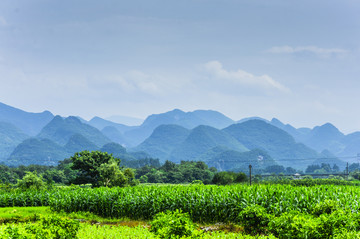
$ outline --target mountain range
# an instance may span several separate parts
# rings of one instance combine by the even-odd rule
[[[341,132],[333,125],[329,123],[312,128],[296,128],[275,118],[270,121],[257,117],[253,117],[235,121],[216,111],[208,110],[198,110],[191,112],[184,112],[178,109],[159,114],[149,115],[139,126],[130,126],[94,116],[89,122],[79,117],[72,116],[64,118],[47,111],[40,113],[31,113],[0,103],[0,161],[8,165],[31,164],[55,165],[58,161],[70,156],[79,151],[86,150],[107,150],[121,158],[131,161],[141,158],[158,158],[162,162],[169,160],[175,162],[191,160],[200,160],[221,170],[242,170],[250,163],[259,167],[264,167],[276,164],[301,169],[312,163],[329,163],[344,167],[345,163],[342,158],[351,163],[356,161],[360,142],[360,132],[356,132],[346,135]]]

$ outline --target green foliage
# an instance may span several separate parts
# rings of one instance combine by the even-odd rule
[[[325,237],[321,237],[321,235],[318,231],[319,224],[319,220],[312,217],[312,216],[295,212],[288,212],[283,214],[279,217],[277,217],[270,221],[269,226],[269,230],[276,236],[281,239],[289,238],[306,239],[310,238],[314,239],[319,238],[327,238]]]
[[[151,227],[150,231],[155,233],[159,238],[176,238],[187,237],[192,236],[192,238],[196,238],[196,226],[191,220],[188,214],[184,213],[180,210],[174,211],[167,211],[166,213],[162,212],[156,214],[152,222],[151,223]]]
[[[80,226],[79,221],[73,220],[64,219],[56,216],[48,216],[50,217],[45,217],[41,219],[41,230],[46,231],[50,231],[50,235],[52,235],[52,238],[56,239],[67,238],[71,239],[72,238],[77,238],[76,234],[79,229]]]
[[[76,154],[69,159],[73,162],[71,168],[74,170],[78,170],[79,174],[77,176],[74,180],[74,183],[78,184],[82,184],[91,183],[94,187],[103,186],[124,186],[128,184],[134,177],[134,172],[130,169],[120,169],[119,165],[121,160],[112,156],[112,155],[105,152],[95,151],[90,152],[88,151],[83,151]]]
[[[192,161],[183,161],[182,160],[180,164],[176,164],[170,161],[166,161],[162,167],[158,169],[148,166],[143,167],[136,170],[136,178],[140,179],[144,182],[155,183],[175,183],[173,184],[182,183],[190,183],[195,180],[200,180],[206,184],[210,184],[216,169],[209,169],[207,165],[203,162],[199,161],[196,162]]]
[[[37,176],[36,173],[32,172],[27,172],[25,176],[24,176],[22,180],[18,180],[18,185],[17,185],[20,189],[25,190],[32,189],[39,190],[44,188],[45,184],[41,177]]]
[[[193,185],[204,185],[204,183],[200,180],[195,180],[190,183]]]
[[[77,233],[80,227],[79,221],[65,219],[55,216],[48,216],[46,217],[41,217],[40,221],[36,223],[28,224],[25,225],[25,230],[19,230],[23,228],[19,225],[8,225],[3,236],[7,238],[22,239],[32,238],[41,239],[69,239],[78,238]]]
[[[239,183],[246,182],[248,179],[246,175],[244,173],[240,172],[238,173],[230,172],[222,171],[224,172],[219,172],[215,174],[212,180],[213,185],[214,184],[221,185],[228,185],[234,183]]]
[[[232,175],[228,172],[222,171],[224,172],[219,172],[214,175],[212,182],[213,184],[222,185],[227,185],[232,183],[234,179],[233,175]]]
[[[271,215],[267,213],[265,208],[259,205],[254,204],[256,205],[251,205],[247,207],[242,211],[239,213],[238,220],[240,224],[244,226],[245,230],[246,233],[255,235],[256,234],[265,233],[269,222],[270,222],[271,216]]]
[[[97,169],[99,172],[99,184],[103,186],[109,187],[116,186],[122,186],[126,185],[127,181],[127,177],[120,169],[118,164],[115,160],[111,159],[109,163],[105,163],[101,164],[99,168]]]
[[[315,205],[312,211],[313,214],[317,216],[321,215],[322,214],[330,214],[335,211],[339,209],[339,206],[337,202],[332,200],[326,200],[324,201],[319,203]]]

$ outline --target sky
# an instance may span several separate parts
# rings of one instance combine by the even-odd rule
[[[253,116],[269,119],[275,117],[296,127],[312,127],[330,122],[346,133],[360,130],[360,112],[358,108],[360,100],[360,1],[356,0],[189,0],[102,0],[1,0],[0,5],[0,102],[31,112],[41,112],[45,110],[64,116],[77,115],[90,120],[93,116],[108,117],[115,114],[143,118],[151,114],[169,111],[176,108],[186,111],[201,109],[217,110],[235,120]]]

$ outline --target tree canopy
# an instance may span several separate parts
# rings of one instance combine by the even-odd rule
[[[71,168],[78,171],[76,178],[73,181],[74,184],[86,184],[90,183],[93,187],[106,186],[124,186],[128,184],[132,181],[134,177],[134,173],[128,172],[132,170],[130,169],[120,168],[120,164],[121,160],[112,156],[113,155],[106,152],[96,151],[88,152],[90,151],[84,151],[73,154],[75,155],[70,158],[72,164]]]

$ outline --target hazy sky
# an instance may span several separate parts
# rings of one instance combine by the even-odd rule
[[[298,127],[320,125],[329,121],[345,132],[360,130],[360,18],[360,1],[356,0],[281,0],[133,0],[129,1],[67,0],[0,0],[0,102],[32,112],[47,110],[64,116],[78,115],[88,119],[94,116],[107,117],[113,115],[124,115],[145,118],[148,114],[165,112],[177,108],[187,111],[198,109],[216,109],[235,120],[251,116],[259,116],[268,119],[274,117]]]

